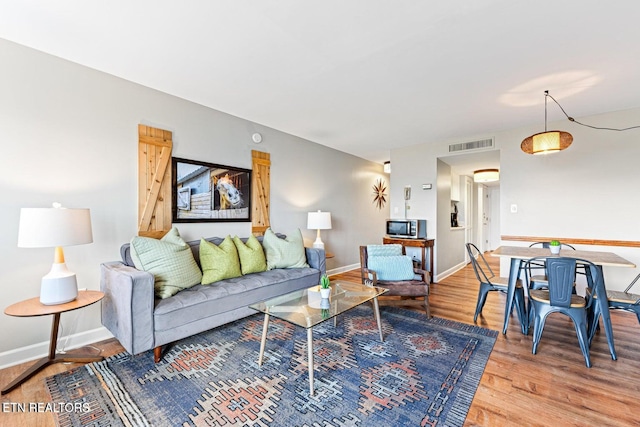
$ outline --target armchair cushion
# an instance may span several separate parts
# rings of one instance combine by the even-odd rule
[[[368,261],[368,268],[376,272],[378,280],[396,281],[411,280],[415,278],[412,259],[408,256],[402,255],[392,255],[390,256],[369,256]]]

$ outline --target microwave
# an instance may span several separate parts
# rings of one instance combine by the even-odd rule
[[[390,219],[386,221],[386,234],[390,237],[402,238],[423,239],[427,239],[427,221],[424,219]]]

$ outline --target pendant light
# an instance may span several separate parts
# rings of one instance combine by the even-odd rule
[[[490,182],[494,182],[499,180],[499,169],[483,169],[474,171],[474,182],[485,183]]]
[[[567,132],[555,130],[551,131],[547,131],[547,99],[549,95],[548,89],[545,93],[545,132],[535,134],[523,140],[521,144],[521,149],[528,154],[547,154],[557,152],[566,149],[571,145],[573,138],[571,134]]]

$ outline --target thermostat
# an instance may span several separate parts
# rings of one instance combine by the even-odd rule
[[[259,133],[255,133],[252,135],[252,139],[254,143],[261,143],[262,141],[262,135]]]

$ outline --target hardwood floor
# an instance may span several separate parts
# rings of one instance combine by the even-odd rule
[[[517,318],[512,318],[507,334],[499,334],[465,422],[465,426],[626,426],[640,425],[640,415],[633,410],[640,400],[640,326],[635,315],[624,312],[612,312],[618,361],[611,360],[604,332],[596,334],[591,350],[592,368],[586,368],[571,321],[561,314],[552,314],[548,319],[537,355],[531,354],[532,335],[521,335]],[[467,267],[439,283],[432,285],[430,299],[432,315],[471,324],[477,296],[477,281],[470,266]],[[52,365],[10,393],[2,396],[3,408],[14,403],[47,402],[48,398],[43,385],[43,379],[76,365]],[[0,414],[0,426],[54,426],[53,417],[48,413],[16,413],[3,410]],[[490,294],[478,325],[501,331],[503,321],[504,295],[496,292]],[[0,387],[5,385],[31,364],[27,363],[0,371]],[[108,340],[94,344],[106,356],[121,352],[122,348],[116,340]],[[331,278],[359,281],[359,271],[351,271]],[[487,257],[497,272],[499,259]]]

